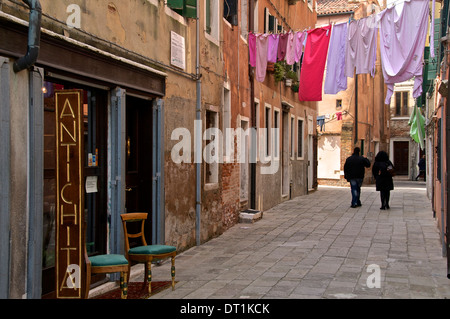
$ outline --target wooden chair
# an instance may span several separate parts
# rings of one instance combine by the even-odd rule
[[[126,214],[121,214],[121,216],[124,232],[126,257],[130,263],[145,263],[145,270],[144,285],[148,284],[148,290],[151,294],[151,283],[152,279],[151,266],[152,261],[160,260],[171,257],[172,267],[171,266],[172,286],[173,291],[175,288],[175,265],[176,247],[164,245],[147,245],[144,234],[144,223],[148,215],[147,213],[128,213]],[[141,224],[140,232],[133,234],[128,233],[127,226],[129,222],[140,222]],[[140,238],[142,242],[141,246],[134,247],[130,249],[130,238]]]
[[[83,298],[88,299],[89,295],[91,276],[91,274],[95,274],[104,273],[102,274],[120,272],[120,277],[121,299],[127,299],[128,285],[128,280],[130,272],[130,266],[128,261],[124,255],[114,254],[108,254],[100,255],[89,257],[87,252],[86,245],[84,245],[84,258],[86,266],[86,285],[84,290],[84,294]],[[83,229],[84,239],[85,241],[86,235],[87,224],[85,221]]]
[[[127,299],[128,285],[128,281],[130,270],[129,262],[123,255],[115,254],[105,254],[89,257],[87,257],[86,262],[86,291],[85,295],[87,300],[89,294],[91,274],[107,273],[111,273],[120,272],[120,277],[121,299]]]

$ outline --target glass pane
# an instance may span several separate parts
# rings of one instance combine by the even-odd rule
[[[44,186],[43,190],[44,194],[43,217],[43,247],[42,266],[44,270],[55,266],[55,222],[56,218],[55,214],[56,210],[56,138],[55,115],[55,91],[64,89],[64,86],[48,82],[44,82],[43,92],[44,94]]]

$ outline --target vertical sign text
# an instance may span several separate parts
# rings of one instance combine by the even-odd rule
[[[82,269],[83,253],[82,245],[83,207],[83,150],[82,146],[83,138],[83,117],[80,91],[61,91],[56,93],[56,140],[57,144],[56,153],[56,158],[57,169],[56,174],[57,190],[56,247],[56,296],[61,299],[66,298],[70,299],[81,298],[81,275],[79,270]]]

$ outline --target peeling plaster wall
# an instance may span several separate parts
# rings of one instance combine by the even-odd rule
[[[175,164],[171,158],[171,151],[176,142],[171,140],[171,133],[177,128],[187,128],[192,134],[192,148],[196,103],[196,82],[193,77],[196,72],[196,20],[183,18],[167,7],[163,1],[151,0],[135,0],[123,1],[99,0],[95,1],[79,0],[41,0],[43,14],[42,27],[54,32],[93,46],[118,56],[122,56],[167,73],[166,84],[166,94],[164,98],[164,113],[165,195],[165,240],[167,244],[176,245],[180,251],[195,245],[196,236],[195,231],[195,164]],[[223,56],[221,52],[222,33],[220,29],[216,43],[206,39],[202,17],[200,28],[200,54],[202,90],[202,119],[205,120],[205,105],[212,105],[221,111],[222,103],[223,71]],[[201,239],[205,241],[222,233],[224,229],[222,215],[222,183],[220,179],[217,190],[207,191],[202,187],[202,218]],[[185,39],[186,70],[178,69],[170,64],[171,50],[171,31],[175,32]],[[2,7],[2,11],[28,21],[28,12],[26,7],[6,0]],[[71,28],[65,23],[74,12],[66,11],[72,3],[80,7],[80,30]],[[204,7],[200,6],[200,16],[204,17]],[[202,185],[204,184],[204,173],[202,173]],[[218,16],[222,15],[221,8]]]

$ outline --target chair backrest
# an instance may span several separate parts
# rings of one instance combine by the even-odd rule
[[[130,243],[129,239],[132,238],[141,238],[142,242],[142,245],[146,246],[147,244],[145,239],[144,230],[144,223],[148,216],[148,213],[129,213],[125,214],[121,214],[122,223],[124,231],[125,247],[125,252],[128,258],[128,252],[130,248]],[[141,222],[141,227],[140,232],[133,234],[128,233],[127,224],[127,223],[131,222]]]

